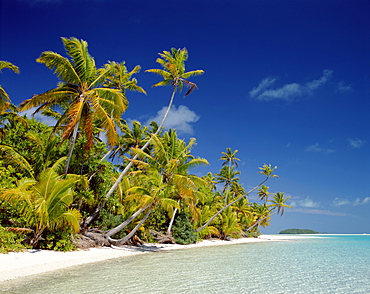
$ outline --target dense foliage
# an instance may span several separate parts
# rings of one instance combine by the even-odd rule
[[[318,232],[313,230],[307,229],[298,229],[294,228],[292,229],[288,229],[280,231],[279,234],[318,234]]]
[[[172,92],[167,112],[159,125],[153,122],[148,127],[136,121],[129,125],[121,116],[128,106],[127,91],[146,92],[132,76],[140,71],[139,65],[129,72],[124,63],[109,62],[100,68],[96,68],[94,59],[89,55],[86,42],[75,38],[68,39],[62,38],[68,58],[50,51],[43,52],[37,61],[44,64],[55,73],[61,82],[55,88],[26,100],[17,108],[12,104],[5,90],[1,88],[0,121],[0,252],[16,251],[28,247],[58,250],[71,250],[75,248],[75,240],[88,238],[98,244],[111,244],[118,245],[130,243],[161,241],[189,244],[203,238],[215,237],[225,239],[236,237],[258,235],[260,227],[268,226],[272,215],[284,213],[287,198],[282,192],[270,193],[264,183],[275,174],[276,167],[266,164],[260,167],[261,182],[249,191],[245,191],[239,177],[237,150],[226,149],[221,156],[223,163],[218,173],[200,176],[191,173],[192,168],[209,163],[205,158],[195,157],[191,153],[196,141],[193,137],[188,142],[177,137],[176,130],[164,130],[163,125],[176,93],[188,85],[187,96],[197,87],[187,79],[193,76],[203,74],[203,70],[185,71],[185,62],[188,56],[186,48],[162,52],[157,60],[163,69],[146,70],[159,75],[164,79],[153,86],[172,86]],[[56,120],[52,126],[20,115],[20,110],[32,109]],[[16,66],[6,62],[0,64],[6,68],[18,71]],[[259,197],[259,202],[250,202],[249,197],[253,192]],[[101,140],[103,131],[107,140]]]

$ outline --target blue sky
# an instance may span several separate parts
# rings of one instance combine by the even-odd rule
[[[193,171],[197,173],[216,172],[221,168],[220,155],[227,147],[239,150],[241,181],[247,190],[264,179],[258,173],[258,167],[266,163],[278,166],[279,179],[271,179],[267,184],[272,192],[285,192],[294,208],[287,210],[283,217],[274,216],[270,227],[263,229],[263,233],[276,233],[283,229],[297,227],[332,233],[370,233],[370,128],[369,123],[370,91],[370,2],[353,0],[227,1],[208,0],[170,1],[141,0],[135,1],[100,0],[2,0],[0,14],[0,60],[7,60],[19,66],[21,71],[19,75],[4,70],[0,76],[0,81],[15,104],[54,87],[57,81],[54,75],[44,66],[35,61],[43,51],[51,50],[65,55],[60,37],[76,37],[88,41],[90,52],[99,67],[108,61],[125,61],[129,70],[138,64],[143,68],[137,76],[140,85],[147,89],[148,95],[128,93],[130,107],[124,115],[124,119],[135,119],[145,123],[160,116],[170,97],[171,88],[150,88],[160,78],[144,70],[158,67],[155,62],[158,53],[171,48],[187,48],[189,52],[187,70],[204,69],[205,75],[191,79],[200,87],[188,97],[177,95],[172,115],[168,121],[168,127],[176,128],[181,138],[195,137],[198,143],[194,150],[195,155],[207,158],[211,165]]]

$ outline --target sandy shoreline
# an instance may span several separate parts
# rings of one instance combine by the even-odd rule
[[[99,248],[92,248],[88,250],[82,250],[67,252],[62,252],[42,250],[30,250],[23,252],[4,254],[0,254],[0,282],[13,279],[56,270],[72,266],[86,264],[120,257],[129,256],[151,252],[201,247],[240,244],[260,242],[266,242],[288,240],[303,238],[311,238],[312,236],[306,236],[268,235],[263,235],[258,238],[248,238],[234,239],[230,241],[214,240],[205,240],[192,245],[152,244],[147,244],[142,247],[126,246],[110,248],[105,247]]]

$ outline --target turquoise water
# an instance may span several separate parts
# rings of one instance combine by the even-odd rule
[[[295,241],[255,243],[159,252],[111,260],[88,265],[78,266],[53,272],[0,283],[0,293],[147,293],[334,293],[370,293],[370,235],[326,236],[322,238],[299,239]]]

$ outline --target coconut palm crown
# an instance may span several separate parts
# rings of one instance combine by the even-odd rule
[[[145,72],[150,72],[158,74],[162,76],[163,80],[153,85],[153,87],[162,86],[173,85],[175,89],[182,91],[184,84],[190,88],[185,95],[186,96],[188,95],[197,87],[196,84],[187,80],[188,78],[194,76],[201,75],[205,72],[202,70],[197,70],[185,72],[185,62],[188,57],[188,52],[186,48],[180,49],[171,48],[171,52],[167,51],[163,51],[163,53],[158,53],[162,58],[157,58],[156,62],[160,64],[163,69],[149,69]]]
[[[55,126],[54,131],[60,126],[63,126],[63,139],[71,138],[71,150],[73,150],[76,137],[79,129],[86,135],[87,139],[86,149],[89,149],[92,145],[94,124],[106,131],[107,141],[110,146],[114,145],[118,142],[115,122],[119,120],[123,112],[127,109],[128,105],[125,93],[125,89],[133,90],[145,93],[143,89],[136,84],[136,79],[130,80],[131,76],[139,71],[139,67],[135,67],[133,71],[128,72],[123,63],[119,63],[110,62],[100,69],[96,68],[95,61],[88,51],[88,42],[73,37],[71,38],[62,38],[65,50],[69,58],[64,57],[57,53],[50,51],[43,52],[36,62],[45,64],[48,68],[54,72],[61,81],[56,88],[52,89],[41,94],[37,94],[21,103],[20,110],[27,110],[34,107],[38,107],[35,112],[48,110],[51,108],[62,109],[63,113]],[[67,165],[69,164],[70,156],[67,161]]]

